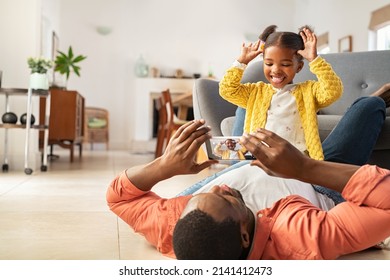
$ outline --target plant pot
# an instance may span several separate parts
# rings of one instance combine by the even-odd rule
[[[30,88],[35,89],[40,89],[47,90],[49,87],[49,83],[48,79],[47,74],[34,73],[30,75]]]

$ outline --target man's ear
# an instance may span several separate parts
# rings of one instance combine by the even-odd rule
[[[251,244],[250,236],[249,232],[248,232],[246,227],[241,226],[241,243],[243,248],[248,248]]]

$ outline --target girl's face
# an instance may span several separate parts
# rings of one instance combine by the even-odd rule
[[[287,48],[283,48],[276,46],[272,46],[265,49],[263,56],[264,62],[264,74],[266,78],[270,83],[274,87],[280,89],[286,85],[292,83],[295,76],[303,67],[303,61],[299,61],[295,51]]]

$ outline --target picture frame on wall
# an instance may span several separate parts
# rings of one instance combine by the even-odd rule
[[[53,62],[54,62],[58,53],[59,47],[59,39],[58,34],[54,31],[52,31],[51,44],[51,58]],[[52,84],[55,85],[59,82],[57,81],[56,80],[56,74],[53,68],[52,71]]]
[[[339,40],[339,51],[340,53],[345,52],[352,52],[352,36],[350,35],[348,36],[346,36],[340,39]]]
[[[52,45],[51,54],[51,59],[54,61],[57,55],[57,54],[59,47],[59,38],[55,31],[52,31],[52,42],[51,47]]]

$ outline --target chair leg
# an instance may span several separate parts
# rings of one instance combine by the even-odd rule
[[[165,132],[163,128],[160,128],[158,132],[156,146],[155,154],[155,158],[156,158],[160,157],[163,153],[165,146],[164,148],[165,138]]]
[[[164,130],[164,134],[162,138],[163,138],[162,143],[163,141],[162,146],[161,155],[163,154],[166,148],[170,141],[172,136],[176,130],[172,128],[167,128]]]
[[[172,132],[169,128],[166,133],[165,140],[165,144],[164,151],[166,147],[170,141],[172,134]]]
[[[166,145],[167,145],[174,134],[177,130],[179,128],[175,127],[170,127],[172,128],[167,129],[166,141]]]
[[[73,141],[70,145],[70,162],[73,162],[74,160],[74,145]]]
[[[82,143],[77,144],[79,145],[79,154],[80,160],[82,158],[82,154],[83,148],[82,147]]]

